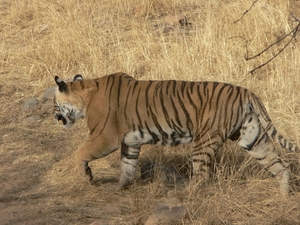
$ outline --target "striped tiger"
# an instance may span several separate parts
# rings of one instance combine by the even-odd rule
[[[285,139],[277,131],[260,99],[252,92],[245,88],[224,83],[214,82],[198,82],[167,80],[163,81],[139,81],[124,73],[117,73],[94,79],[84,80],[81,75],[75,75],[73,82],[65,82],[56,76],[55,81],[58,87],[54,97],[55,110],[54,115],[57,121],[61,120],[65,128],[71,127],[77,119],[85,117],[89,131],[89,136],[75,153],[75,162],[79,172],[88,182],[93,183],[92,171],[88,165],[90,161],[106,156],[118,149],[121,148],[121,173],[118,184],[116,189],[122,189],[134,181],[141,145],[148,144],[169,145],[173,146],[192,142],[193,181],[206,181],[210,178],[211,168],[215,160],[215,155],[218,150],[227,139],[235,140],[242,147],[278,179],[281,193],[286,196],[289,192],[289,186],[290,174],[289,170],[278,156],[272,141],[273,140],[289,151],[299,152],[299,148]]]

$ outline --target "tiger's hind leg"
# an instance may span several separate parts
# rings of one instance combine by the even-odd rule
[[[247,150],[250,155],[256,159],[259,163],[263,165],[266,170],[267,170],[278,179],[281,193],[285,196],[289,194],[289,187],[290,173],[289,169],[285,167],[282,161],[278,156],[275,147],[267,133],[263,130],[261,130],[258,119],[257,115],[253,112],[248,114],[244,120],[240,133],[241,133],[238,144],[242,147]]]
[[[134,181],[136,169],[138,162],[138,158],[140,151],[140,147],[130,147],[123,143],[121,147],[121,173],[118,185],[117,186],[117,190],[119,190],[125,187],[130,184]]]

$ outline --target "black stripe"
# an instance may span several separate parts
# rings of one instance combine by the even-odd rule
[[[105,92],[105,94],[108,88],[108,84],[110,79],[112,79],[112,85],[110,86],[109,97],[109,102],[108,111],[105,121],[103,125],[103,127],[99,133],[98,136],[100,136],[105,128],[106,128],[106,125],[111,114],[111,104],[115,101],[112,101],[112,94],[113,88],[112,88],[114,83],[115,77],[111,75],[112,76],[108,76],[108,79]]]
[[[155,94],[157,98],[158,96],[158,92],[159,94],[158,90],[163,86],[163,81],[158,81],[160,82],[156,83],[155,90]]]
[[[83,90],[85,85],[84,84],[85,82],[81,80],[80,81],[81,90],[82,88]]]
[[[270,164],[271,165],[266,166],[266,169],[269,169],[276,164],[279,163],[282,165],[283,165],[281,160],[282,159],[278,158],[277,159]],[[275,174],[275,176],[276,176],[276,175]]]
[[[260,158],[254,158],[259,161],[263,160],[267,158],[267,156]]]
[[[176,125],[173,119],[171,119],[171,124],[172,122],[171,128],[177,132],[178,133],[183,134],[184,133],[181,128],[181,127]]]
[[[277,133],[277,130],[275,129],[274,128],[271,134],[271,138],[273,138],[274,139]]]
[[[210,127],[206,125],[208,124],[210,120],[208,119],[207,119],[204,124],[199,125],[201,126],[201,132],[198,132],[198,136],[195,136],[194,141],[194,143],[198,142],[203,136],[209,132],[210,128]]]
[[[190,86],[191,94],[193,94],[193,90],[195,83],[194,82],[190,82]]]
[[[197,92],[200,102],[200,109],[202,107],[203,101],[202,96],[200,92],[200,88],[199,90],[200,85],[198,84],[197,88]]]
[[[244,148],[245,149],[249,151],[250,151],[254,148],[253,147],[260,145],[260,144],[263,140],[265,144],[266,143],[268,138],[268,136],[264,133],[259,137],[258,135],[256,138],[253,142],[246,146],[248,147]],[[259,132],[260,134],[260,131]]]
[[[157,119],[157,118],[151,109],[150,107],[151,116],[154,123],[160,134],[161,134],[163,143],[162,143],[163,145],[167,143],[168,138],[168,134],[165,132],[164,131],[160,125]]]
[[[120,76],[119,79],[117,90],[117,106],[119,109],[120,105],[120,97],[121,93],[122,81],[122,76]]]
[[[185,89],[186,83],[187,82],[183,81],[181,83],[181,90],[182,96],[184,99]]]
[[[110,93],[111,95],[111,91],[114,84],[115,76],[111,75],[106,77],[107,81],[104,83],[106,83],[105,94],[108,90],[109,89],[110,89]],[[110,81],[112,78],[112,83],[110,86]]]
[[[165,97],[162,92],[162,88],[161,87],[160,100],[161,106],[164,116],[165,119],[169,127],[171,128],[170,119],[168,112],[168,111],[165,106],[164,103],[164,97]]]
[[[139,82],[140,81],[135,81],[134,86],[133,84],[133,88],[132,95],[134,95],[135,90]]]
[[[207,104],[209,99],[209,90],[207,88],[207,82],[203,82],[205,83],[202,83],[203,87],[203,94],[205,98],[205,103],[204,101],[201,105],[201,108],[202,112],[200,113],[201,117],[200,116],[200,121],[203,121],[203,117],[205,116],[204,112],[207,108]],[[199,96],[203,96],[201,94],[201,92],[199,92],[200,85],[199,87],[198,85],[198,90]]]
[[[212,163],[213,162],[213,158],[210,153],[206,152],[200,152],[196,154],[193,152],[193,162],[195,160],[196,162],[197,159],[194,159],[195,156],[199,156],[204,155],[208,157],[209,159],[209,163]]]
[[[146,108],[147,107],[149,107],[149,90],[151,86],[153,83],[153,81],[149,81],[149,83],[146,88],[145,93]]]
[[[206,162],[206,160],[202,159],[197,159],[193,158],[192,160],[193,162],[197,162],[205,164]]]
[[[187,120],[187,124],[186,122],[188,128],[191,130],[193,129],[193,124],[191,120],[190,115],[185,106],[185,105],[180,97],[179,93],[178,95],[178,100],[181,107],[184,112],[185,115]]]
[[[139,99],[141,89],[139,89],[136,101],[136,103],[135,107],[136,113],[138,119],[139,125],[143,126],[142,125],[142,120],[139,113],[138,109]]]
[[[177,82],[174,80],[172,80],[173,86],[173,96],[175,96],[176,92],[176,86]]]
[[[283,139],[283,144],[281,145],[285,148],[286,148],[287,140],[285,139]]]
[[[152,132],[148,126],[147,122],[145,122],[145,125],[150,135],[152,136],[153,142],[152,144],[155,144],[160,140],[157,135],[153,132]]]
[[[97,127],[100,123],[100,121],[91,129],[90,130],[90,135],[93,134],[93,133]]]
[[[239,99],[241,103],[241,101],[242,97],[240,93],[240,88],[234,88],[234,86],[232,86],[232,92],[230,96],[230,100],[232,95],[234,98],[233,100],[232,98],[232,103],[229,107],[229,102],[228,100],[228,105],[225,111],[230,113],[230,116],[229,121],[231,123],[226,126],[230,127],[235,126],[239,120],[242,114],[243,104],[239,104],[238,106],[238,110],[237,112],[233,112],[233,110],[234,106]],[[235,93],[236,90],[237,93]],[[235,118],[235,120],[232,119]],[[233,94],[234,93],[234,96]],[[227,120],[227,117],[226,118]]]
[[[208,82],[203,82],[202,84],[203,86],[204,93],[205,97],[207,94],[206,90],[207,92],[207,88]]]
[[[97,89],[98,92],[99,90],[99,82],[96,80],[93,81],[95,82]]]
[[[142,126],[140,125],[138,125],[138,128],[140,135],[141,138],[144,138],[144,134],[142,130]]]
[[[195,104],[188,91],[187,90],[187,95],[190,105],[192,105],[193,106],[196,117],[197,119],[198,109],[196,104]]]
[[[220,146],[220,142],[217,140],[213,140],[213,137],[212,139],[210,135],[210,137],[204,141],[201,142],[196,145],[193,146],[193,149],[198,149],[200,150],[206,148],[210,148],[216,152],[216,151],[219,147]],[[205,146],[204,143],[207,143]],[[214,146],[216,147],[213,147]]]
[[[220,105],[219,104],[219,100],[220,102],[221,95],[223,91],[227,85],[225,84],[221,84],[222,86],[218,92],[216,98],[216,106]]]
[[[178,112],[172,97],[170,97],[170,98],[172,105],[174,114],[175,112],[175,118],[177,123],[181,128],[182,126],[181,121],[180,121]]]
[[[138,159],[138,155],[133,155],[123,151],[121,151],[122,155],[126,157],[128,159]]]
[[[126,123],[128,119],[127,112],[126,114],[127,107],[129,96],[131,89],[132,86],[129,86],[128,90],[127,88],[126,102],[125,100],[124,111],[125,116],[124,114],[125,120]]]
[[[169,88],[172,82],[173,81],[169,80],[167,81],[166,90],[166,95],[169,95]]]
[[[72,82],[70,82],[71,90],[72,92],[74,88],[74,83]]]

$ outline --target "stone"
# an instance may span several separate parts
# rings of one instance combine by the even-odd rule
[[[13,165],[20,164],[18,163],[22,162],[23,159],[22,158],[19,158],[15,159],[12,163]]]
[[[24,119],[22,122],[23,125],[30,125],[34,124],[39,120],[42,118],[38,115],[33,115],[31,116],[30,116]]]
[[[54,104],[52,100],[51,101],[49,100],[45,102],[44,102],[41,107],[41,110],[44,112],[53,113]]]
[[[104,223],[101,221],[95,221],[90,224],[91,225],[110,225],[108,223]]]
[[[37,106],[39,102],[37,98],[31,98],[27,99],[24,103],[22,107],[22,110],[32,110],[36,109]]]
[[[181,218],[182,220],[186,214],[186,212],[185,208],[180,202],[178,198],[172,198],[156,206],[153,211],[152,215],[150,215],[145,223],[145,225],[154,225],[160,223],[166,223],[166,224],[174,222],[180,222]]]
[[[43,101],[52,100],[53,100],[53,99],[57,86],[53,86],[48,88],[47,88],[44,93],[43,100]]]
[[[150,215],[146,221],[144,225],[154,225],[158,224],[159,221],[158,218],[157,219],[154,215]]]

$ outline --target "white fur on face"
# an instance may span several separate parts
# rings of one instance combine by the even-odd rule
[[[56,100],[55,102],[55,111],[54,116],[57,121],[58,121],[62,120],[64,129],[65,128],[70,128],[74,124],[76,119],[84,117],[84,115],[83,110],[78,109],[77,107],[69,103],[61,103],[59,104]]]

